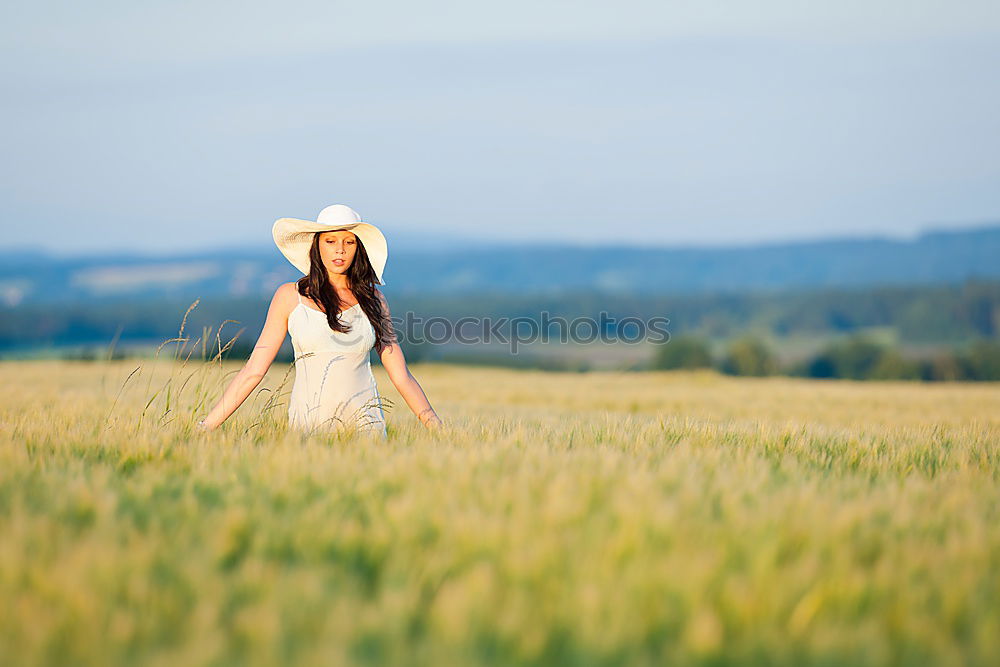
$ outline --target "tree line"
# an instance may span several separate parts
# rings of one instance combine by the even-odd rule
[[[659,370],[713,368],[726,374],[744,376],[786,375],[817,378],[840,378],[860,380],[986,381],[1000,381],[1000,340],[980,339],[967,346],[944,350],[920,357],[905,355],[898,346],[880,341],[869,335],[859,334],[828,343],[816,353],[789,364],[782,364],[773,349],[759,337],[747,336],[730,341],[721,355],[713,354],[709,340],[696,336],[679,336],[659,345],[654,353],[650,368]]]

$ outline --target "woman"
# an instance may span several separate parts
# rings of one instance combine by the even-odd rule
[[[284,218],[277,220],[271,232],[279,249],[305,276],[297,281],[280,285],[273,296],[262,332],[247,363],[229,385],[219,401],[198,425],[205,430],[212,430],[224,422],[262,381],[288,332],[291,336],[295,355],[295,379],[289,402],[289,426],[306,430],[333,430],[345,427],[386,436],[384,415],[368,355],[374,346],[391,381],[419,420],[430,430],[443,425],[416,380],[409,371],[393,330],[387,302],[375,283],[384,285],[382,275],[387,257],[387,245],[383,234],[346,205],[336,204],[324,208],[315,221]]]

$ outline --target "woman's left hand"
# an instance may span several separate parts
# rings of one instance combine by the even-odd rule
[[[423,412],[420,421],[424,426],[430,430],[437,430],[445,427],[442,421],[432,409],[429,409],[424,412],[429,412],[429,416],[423,417]]]

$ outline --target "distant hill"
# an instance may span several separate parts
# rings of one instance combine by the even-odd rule
[[[913,240],[865,238],[725,247],[587,247],[564,244],[503,245],[472,241],[437,249],[427,243],[395,245],[390,237],[390,256],[385,277],[387,294],[557,294],[591,288],[604,293],[641,294],[767,291],[796,288],[881,286],[915,284],[955,284],[968,279],[1000,279],[1000,225],[969,230],[928,232]],[[145,298],[268,297],[279,284],[301,276],[272,246],[257,252],[243,249],[148,257],[124,254],[78,257],[53,257],[39,251],[0,251],[0,306]]]

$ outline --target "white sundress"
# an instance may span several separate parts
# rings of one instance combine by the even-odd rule
[[[369,354],[376,340],[373,328],[359,303],[340,312],[341,321],[349,325],[351,331],[344,333],[331,330],[325,313],[308,306],[298,294],[299,303],[288,316],[288,327],[295,357],[295,378],[290,397],[288,414],[290,427],[311,433],[319,431],[336,431],[354,426],[359,432],[387,436],[382,402],[371,367]]]

